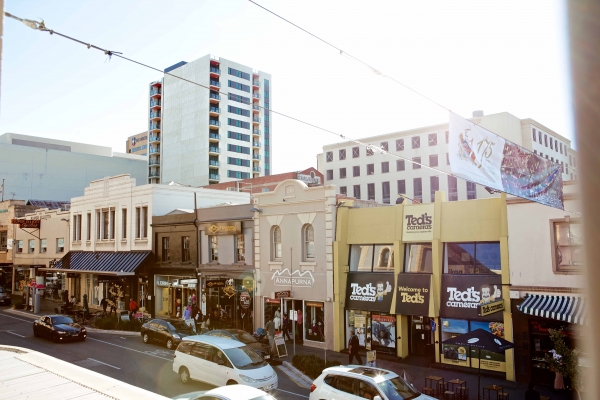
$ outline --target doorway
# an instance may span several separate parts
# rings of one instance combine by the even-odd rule
[[[431,318],[424,316],[411,316],[411,321],[410,350],[410,354],[418,356],[429,356],[434,354],[433,349],[433,337],[431,327]]]

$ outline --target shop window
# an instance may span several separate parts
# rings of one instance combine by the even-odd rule
[[[309,301],[305,301],[304,320],[305,336],[306,340],[321,342],[325,341],[324,333],[325,331],[324,306],[324,302]]]
[[[433,273],[432,258],[432,245],[428,243],[423,243],[419,244],[406,244],[405,253],[405,257],[404,272],[409,273]]]
[[[95,240],[97,241],[101,240],[101,213],[98,209],[96,212],[96,229]]]
[[[109,238],[109,226],[110,224],[109,219],[109,215],[108,210],[103,210],[102,213],[102,239],[104,240],[108,240]]]
[[[23,241],[21,240],[17,241],[16,240],[17,246],[16,246],[17,248],[17,253],[23,253]]]
[[[349,264],[351,272],[362,272],[385,271],[393,271],[393,244],[386,244],[384,245],[351,245],[350,250],[350,257]]]
[[[583,244],[582,225],[576,222],[567,221],[553,222],[554,272],[577,271],[583,267]]]
[[[470,243],[445,243],[444,273],[457,274],[491,274],[500,273],[501,268],[500,253],[500,246],[499,242],[474,242]]]
[[[41,239],[40,242],[40,253],[46,253],[47,251],[47,239]]]
[[[210,255],[210,261],[218,261],[218,236],[211,236],[209,237],[210,243],[209,241],[210,247],[210,252],[209,257]]]
[[[282,258],[282,253],[281,232],[281,228],[278,226],[274,226],[272,229],[271,235],[272,251],[272,260],[281,260]]]
[[[374,262],[374,271],[393,271],[394,267],[393,262],[393,245],[376,245],[375,247],[374,254],[376,262]]]
[[[190,238],[189,236],[186,236],[182,237],[182,262],[190,261]]]
[[[34,253],[35,251],[35,239],[30,239],[28,242],[28,253]]]
[[[122,233],[121,237],[122,239],[126,239],[127,237],[127,209],[122,209]]]
[[[163,237],[162,240],[161,256],[161,260],[164,262],[170,261],[169,238],[170,239],[169,237]]]
[[[245,248],[244,235],[242,234],[238,234],[240,235],[236,235],[236,261],[239,262],[245,262]]]
[[[350,337],[350,333],[353,329],[359,340],[359,345],[368,351],[373,350],[386,353],[395,354],[396,350],[396,315],[358,310],[346,310],[346,344]]]
[[[147,206],[143,207],[136,207],[136,238],[140,239],[143,238],[147,238],[148,214],[148,207]]]
[[[310,224],[304,224],[302,235],[303,239],[304,257],[304,261],[314,261],[315,257],[314,234],[314,227]]]
[[[64,238],[57,238],[56,241],[56,252],[59,253],[63,253],[64,251]]]
[[[7,231],[0,231],[0,251],[7,251],[7,246],[8,242],[7,235]]]

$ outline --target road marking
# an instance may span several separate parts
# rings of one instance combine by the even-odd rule
[[[127,338],[121,337],[119,338],[123,339],[125,339]]]
[[[6,332],[20,337],[25,338],[25,336],[9,331],[6,331]]]
[[[295,395],[300,397],[309,398],[309,396],[303,395],[296,393],[288,391],[282,389],[277,388],[272,390],[275,390],[291,394]]]
[[[162,359],[168,361],[174,361],[171,359],[169,359],[151,354],[141,351],[126,347],[118,345],[108,342],[97,339],[92,338],[88,336],[87,338],[88,340],[92,340],[100,342],[117,347],[125,349],[136,352],[142,354]]]
[[[26,322],[33,322],[30,320],[26,320],[7,315],[3,313],[2,316],[15,319]]]
[[[95,359],[89,358],[87,359],[90,360],[91,360],[107,366],[120,370],[121,368],[105,363]]]

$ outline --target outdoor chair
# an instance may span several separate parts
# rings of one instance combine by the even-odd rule
[[[54,307],[54,312],[55,314],[59,314],[59,311],[57,307]]]

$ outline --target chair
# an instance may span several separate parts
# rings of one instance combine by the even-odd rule
[[[448,384],[442,381],[438,381],[437,384],[437,393],[441,395],[442,394],[449,389]]]
[[[468,400],[469,398],[469,388],[468,388],[465,386],[461,386],[457,388],[458,399],[464,400]]]
[[[425,387],[424,389],[423,387],[422,393],[426,395],[434,396],[434,389],[430,387]]]
[[[507,393],[500,393],[497,395],[497,399],[500,400],[500,399],[505,400],[509,400],[509,394]]]
[[[449,399],[454,400],[456,399],[455,394],[455,392],[453,391],[446,390],[444,393],[444,399]]]

